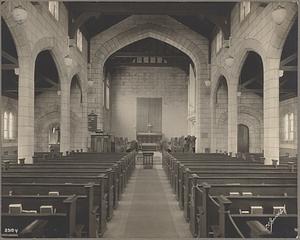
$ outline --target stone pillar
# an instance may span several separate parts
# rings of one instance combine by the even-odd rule
[[[237,96],[237,87],[235,86],[229,85],[228,88],[228,152],[232,152],[232,154],[237,153],[237,137],[238,131],[237,126],[237,122],[238,114],[237,116],[238,111]]]
[[[213,97],[212,95],[210,100],[211,112],[211,119],[210,134],[211,142],[210,149],[212,153],[216,152],[216,133],[215,135],[216,129],[216,111],[215,94]]]
[[[61,99],[60,126],[60,152],[66,153],[66,151],[70,151],[70,102],[70,86],[67,84],[61,84]]]
[[[34,64],[31,57],[23,57],[19,59],[19,74],[18,97],[18,159],[25,158],[25,163],[29,164],[33,163],[32,157],[34,154]]]
[[[88,128],[88,119],[87,114],[88,116],[87,107],[87,93],[85,92],[83,92],[82,99],[82,128],[81,130],[82,134],[81,149],[84,149],[82,150],[87,151],[88,143],[88,135],[89,137]]]
[[[263,104],[264,114],[264,149],[265,165],[272,165],[272,159],[279,161],[279,104],[279,68],[278,70],[279,63],[274,59],[268,59],[268,63],[265,64],[264,79],[264,94],[263,98],[264,100]]]

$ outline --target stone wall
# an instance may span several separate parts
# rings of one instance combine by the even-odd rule
[[[281,102],[280,103],[280,155],[284,155],[288,152],[291,156],[295,156],[297,153],[297,137],[298,133],[297,129],[298,129],[297,125],[298,121],[297,112],[297,102],[298,104],[297,98],[290,98],[292,99],[285,100]],[[284,120],[285,114],[291,114],[289,113],[294,113],[294,140],[290,141],[285,141],[284,134],[285,122]]]
[[[162,98],[162,133],[168,138],[175,136],[187,135],[187,110],[188,102],[187,95],[188,91],[187,86],[188,76],[186,72],[178,68],[172,67],[117,67],[111,73],[112,78],[111,85],[111,131],[116,136],[128,137],[130,139],[136,139],[136,97],[155,98]]]

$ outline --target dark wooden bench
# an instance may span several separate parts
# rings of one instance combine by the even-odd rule
[[[82,237],[96,237],[96,232],[100,237],[106,228],[106,220],[103,216],[102,220],[100,215],[98,213],[99,206],[98,201],[95,197],[95,189],[96,185],[92,183],[86,184],[61,184],[39,183],[2,183],[2,195],[9,195],[13,196],[20,195],[47,195],[51,192],[57,192],[61,195],[70,195],[75,194],[82,197],[78,198],[78,203],[76,206],[76,224],[83,226],[82,233]]]
[[[218,230],[218,236],[213,237],[237,237],[241,232],[244,237],[250,237],[250,231],[247,222],[255,220],[265,225],[268,224],[269,218],[273,218],[276,216],[273,212],[273,206],[285,206],[287,214],[279,215],[273,224],[272,236],[279,238],[293,238],[297,235],[294,230],[297,226],[297,196],[259,196],[245,197],[241,196],[233,197],[225,197],[222,195],[215,198],[219,205],[218,214],[219,216],[217,224],[215,221],[217,219],[210,219],[207,226],[217,226]],[[237,211],[242,208],[246,208],[250,206],[258,206],[263,206],[263,214],[241,214]]]
[[[20,232],[31,223],[35,220],[48,220],[46,227],[48,228],[45,231],[47,237],[59,237],[63,238],[68,237],[76,237],[76,210],[77,196],[74,195],[70,196],[58,196],[54,197],[46,196],[31,196],[25,195],[23,196],[2,196],[2,209],[1,222],[2,234],[8,234],[9,230],[13,229],[15,231],[10,231],[10,233],[18,234]],[[9,213],[8,208],[9,204],[13,204],[18,203],[22,204],[23,209],[30,210],[37,210],[38,213]],[[40,213],[39,209],[41,205],[49,205],[53,206],[56,210],[56,212],[51,214]]]

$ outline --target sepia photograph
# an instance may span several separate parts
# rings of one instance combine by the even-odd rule
[[[298,156],[299,150],[300,78],[298,74],[299,39],[298,22],[299,0],[153,0],[78,0],[55,1],[41,0],[1,0],[1,100],[0,104],[1,134],[1,238],[25,238],[78,239],[101,238],[109,240],[143,240],[241,239],[298,239],[300,222],[298,205],[300,189]]]

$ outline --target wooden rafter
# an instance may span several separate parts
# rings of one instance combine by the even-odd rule
[[[58,87],[58,83],[51,79],[43,75],[40,75],[39,79],[42,80],[43,80],[52,85],[56,87]]]
[[[13,63],[18,65],[18,59],[14,57],[8,53],[6,51],[2,50],[2,57],[3,57]]]
[[[92,17],[98,17],[100,16],[99,12],[83,12],[74,20],[70,18],[69,21],[69,35],[70,39],[74,39],[77,31],[86,21]]]
[[[281,67],[285,66],[285,65],[294,60],[297,58],[297,53],[295,53],[291,55],[281,61],[280,64]]]
[[[279,68],[282,70],[288,72],[292,72],[297,71],[297,66],[283,66]]]
[[[258,75],[255,76],[251,78],[245,82],[241,84],[242,89],[243,88],[247,86],[253,82],[257,81],[259,83],[261,83],[256,80],[258,80]]]
[[[18,68],[18,65],[16,64],[2,64],[1,67],[2,70],[15,70],[13,69]]]

